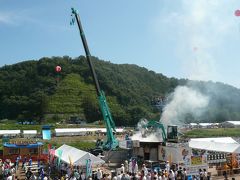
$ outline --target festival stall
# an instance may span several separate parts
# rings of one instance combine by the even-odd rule
[[[192,149],[194,155],[204,155],[209,166],[210,167],[216,167],[217,173],[217,175],[222,175],[225,173],[229,174],[238,173],[240,172],[239,166],[240,162],[239,153],[240,155],[240,144],[230,137],[223,137],[219,138],[198,138],[190,139],[189,144],[189,145]]]
[[[199,169],[208,169],[208,166],[205,158],[203,155],[199,155],[195,156],[192,154],[192,150],[189,146],[188,143],[166,143],[166,146],[159,145],[159,148],[158,153],[159,151],[158,157],[160,161],[167,161],[172,165],[178,166],[179,167],[186,168],[187,174],[188,175],[198,175],[199,171]]]
[[[74,168],[74,166],[80,168],[81,166],[81,171],[85,173],[87,177],[92,175],[96,167],[105,163],[105,161],[98,157],[97,157],[90,153],[85,151],[80,150],[71,146],[65,144],[63,145],[57,149],[49,149],[49,162],[50,164],[54,164],[57,169],[61,171],[61,173],[65,172],[65,173],[71,170],[71,172]]]
[[[18,142],[4,143],[3,146],[3,159],[11,159],[12,161],[16,159],[16,157],[20,155],[22,157],[26,157],[30,158],[30,157],[34,160],[41,159],[42,151],[43,147],[43,143],[41,142],[20,141],[19,141]]]

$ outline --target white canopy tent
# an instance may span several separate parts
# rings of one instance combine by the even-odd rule
[[[19,135],[20,135],[21,131],[19,130],[0,130],[0,136],[4,136],[4,135],[13,137]]]
[[[26,137],[35,137],[37,134],[37,130],[23,130],[23,136]]]
[[[223,137],[219,138],[196,138],[190,139],[189,143],[189,147],[196,149],[200,149],[204,150],[213,151],[223,152],[230,153],[240,153],[240,144],[235,141],[235,140],[230,137]]]
[[[89,132],[93,132],[94,133],[99,132],[106,133],[106,128],[59,128],[55,129],[55,132],[56,136],[72,136],[85,135]],[[122,128],[117,128],[116,131],[118,133],[123,133],[124,131],[124,129]]]
[[[90,153],[85,151],[80,150],[71,146],[65,144],[63,145],[57,149],[56,148],[56,152],[59,150],[62,150],[62,154],[61,159],[62,161],[68,164],[70,164],[70,160],[71,161],[73,165],[80,165],[85,166],[86,164],[86,160],[91,159],[92,166],[93,165],[100,165],[105,163],[105,161],[98,157],[97,157]],[[58,153],[56,153],[55,152],[55,156],[59,157]]]

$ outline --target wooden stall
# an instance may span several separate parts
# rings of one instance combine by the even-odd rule
[[[25,157],[30,158],[30,157],[34,160],[41,159],[43,148],[43,143],[41,142],[17,142],[13,143],[4,143],[3,146],[3,159],[11,159],[13,162],[16,158],[16,157],[20,155],[22,158]]]

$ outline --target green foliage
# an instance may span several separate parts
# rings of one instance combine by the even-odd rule
[[[62,57],[42,58],[37,61],[28,61],[0,68],[0,119],[16,119],[20,121],[36,121],[40,123],[44,121],[50,122],[54,122],[67,119],[72,116],[76,116],[84,120],[91,122],[102,120],[102,116],[100,110],[91,73],[86,60],[83,56],[73,59],[67,56]],[[114,120],[117,125],[135,125],[141,118],[158,119],[160,112],[152,107],[152,98],[166,96],[173,91],[176,86],[186,84],[187,80],[183,79],[168,78],[165,76],[135,65],[125,64],[121,65],[99,60],[98,58],[92,57],[93,64],[94,64],[101,88],[105,93]],[[210,105],[205,117],[201,117],[200,121],[204,121],[221,122],[225,120],[240,120],[240,90],[220,83],[192,81],[190,84],[204,93],[207,93],[211,95]],[[63,68],[60,73],[55,72],[55,68],[58,64]],[[187,122],[191,122],[191,113],[186,116]],[[230,93],[234,98],[228,96]]]
[[[220,128],[216,129],[196,129],[189,131],[184,134],[185,137],[190,138],[197,138],[214,137],[239,137],[240,135],[240,129],[238,128]]]

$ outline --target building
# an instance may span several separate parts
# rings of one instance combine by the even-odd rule
[[[239,128],[240,126],[240,121],[226,121],[220,124],[222,126],[220,127],[227,128]]]

